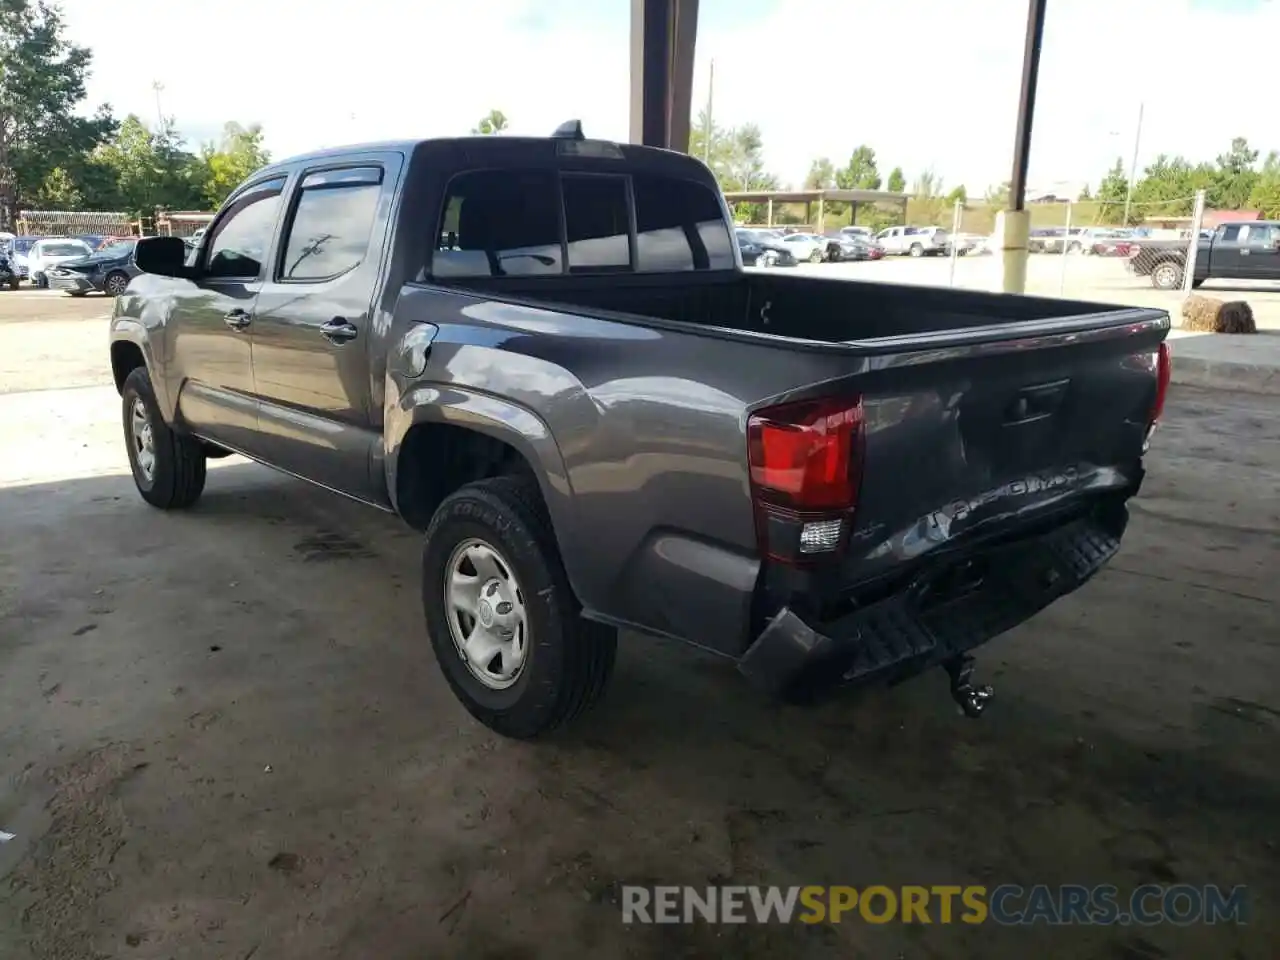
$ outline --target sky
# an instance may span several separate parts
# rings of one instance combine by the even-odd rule
[[[61,0],[69,35],[95,52],[86,110],[108,101],[119,115],[135,112],[150,124],[161,109],[190,141],[213,139],[227,120],[261,123],[276,158],[344,142],[464,134],[493,107],[504,111],[515,134],[547,135],[564,119],[581,118],[587,136],[624,141],[628,137],[630,0],[221,0],[214,4],[152,0]],[[900,164],[910,180],[926,169],[975,195],[1010,176],[1026,19],[1027,0],[701,0],[693,100],[695,117],[707,100],[711,60],[715,62],[713,112],[717,125],[757,124],[762,130],[767,166],[786,183],[799,185],[814,157],[828,156],[840,166],[858,143],[873,146],[883,174]],[[1280,148],[1280,122],[1272,60],[1263,53],[1280,40],[1280,0],[1049,0],[1029,177],[1032,188],[1098,180],[1118,156],[1130,162],[1141,104],[1140,166],[1162,152],[1212,161],[1239,134],[1264,150]]]

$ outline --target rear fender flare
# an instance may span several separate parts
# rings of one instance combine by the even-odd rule
[[[508,444],[524,458],[538,482],[571,584],[582,601],[586,603],[579,590],[582,579],[575,569],[580,552],[576,548],[576,526],[573,491],[561,452],[549,427],[536,413],[507,399],[459,386],[425,383],[416,385],[400,396],[398,403],[386,411],[385,428],[387,486],[391,504],[399,513],[398,494],[399,457],[405,438],[413,427],[423,424],[447,424],[477,432]]]

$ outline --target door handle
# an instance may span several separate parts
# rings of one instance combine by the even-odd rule
[[[320,332],[330,343],[339,344],[351,341],[358,336],[358,329],[343,317],[336,317],[320,326]]]
[[[224,321],[227,326],[235,330],[241,330],[249,326],[252,321],[252,316],[245,310],[238,308],[231,311],[224,316]]]

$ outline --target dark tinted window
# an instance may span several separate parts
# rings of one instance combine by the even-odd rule
[[[1241,225],[1229,225],[1222,228],[1223,232],[1220,240],[1227,242],[1236,242],[1240,239]]]
[[[227,213],[213,227],[207,245],[208,252],[205,273],[208,277],[237,278],[255,278],[259,276],[274,227],[284,180],[275,180],[252,189],[238,197]]]
[[[687,181],[641,175],[633,177],[637,223],[638,269],[643,272],[661,272],[709,269],[729,269],[735,266],[730,235],[717,196],[704,186]]]
[[[562,256],[559,199],[555,175],[551,172],[497,170],[472,172],[456,176],[449,185],[432,262],[432,273],[439,278],[490,276],[524,276],[562,273]]]
[[[284,255],[279,268],[279,279],[287,281],[321,280],[345,273],[359,264],[365,256],[381,190],[381,170],[377,168],[361,168],[353,170],[324,171],[313,174],[304,179],[288,234]]]
[[[622,177],[565,175],[563,179],[564,201],[570,272],[592,272],[606,270],[628,269],[630,265],[630,230],[626,180]]]

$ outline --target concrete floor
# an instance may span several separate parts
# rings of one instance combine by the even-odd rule
[[[941,674],[808,710],[762,702],[726,665],[666,643],[626,637],[610,694],[586,724],[554,741],[528,746],[494,738],[455,703],[430,656],[417,603],[418,540],[392,519],[234,459],[217,464],[197,510],[169,516],[143,506],[126,472],[115,391],[106,383],[104,321],[104,300],[12,303],[0,295],[0,828],[17,836],[0,847],[0,958],[490,958],[862,957],[891,958],[1273,958],[1280,931],[1273,908],[1280,898],[1280,427],[1272,397],[1175,389],[1122,554],[1090,586],[988,646],[979,663],[999,699],[980,723],[954,716]],[[1112,883],[1127,891],[1143,882],[1248,885],[1255,915],[1250,926],[1050,929],[948,926],[622,927],[616,893],[623,883]]]

